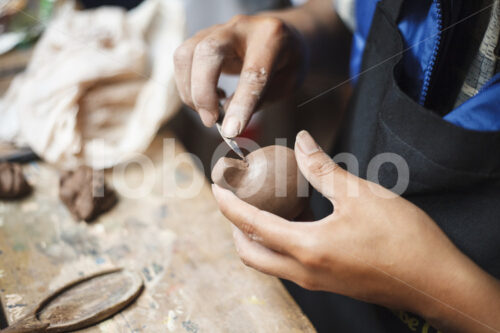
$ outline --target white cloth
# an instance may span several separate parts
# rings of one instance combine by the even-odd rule
[[[177,0],[148,0],[129,12],[116,7],[103,7],[94,10],[78,11],[71,9],[63,10],[51,23],[37,45],[27,69],[14,80],[0,103],[0,140],[26,143],[43,159],[64,168],[72,168],[82,163],[96,168],[107,168],[127,160],[132,154],[143,151],[147,148],[159,127],[179,109],[180,101],[175,86],[172,56],[175,49],[183,40],[185,32],[185,14],[183,4]]]

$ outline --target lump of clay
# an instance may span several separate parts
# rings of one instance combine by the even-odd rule
[[[2,162],[4,163],[0,163],[0,199],[17,199],[23,197],[27,195],[31,192],[31,186],[27,182],[23,174],[21,165],[16,163]]]
[[[235,159],[224,157],[219,160],[212,171],[212,179],[214,183],[224,188],[231,190],[241,199],[261,209],[275,214],[287,219],[292,219],[298,216],[304,208],[307,200],[304,194],[298,190],[307,188],[307,183],[298,168],[293,150],[283,146],[269,146],[257,150],[246,156],[246,160]]]
[[[64,203],[75,219],[89,222],[93,220],[99,215],[111,209],[117,203],[117,198],[115,192],[105,184],[103,172],[98,172],[94,173],[92,168],[86,166],[82,166],[75,170],[66,172],[60,178],[59,196],[62,202]]]

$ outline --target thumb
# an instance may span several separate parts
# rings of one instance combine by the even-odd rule
[[[343,169],[330,158],[319,146],[307,131],[303,130],[296,136],[295,149],[295,153],[298,165],[302,173],[315,189],[331,201],[336,200],[345,195],[347,184],[348,172]]]

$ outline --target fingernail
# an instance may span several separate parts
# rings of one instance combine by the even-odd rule
[[[216,116],[211,112],[205,109],[199,109],[198,111],[200,115],[200,117],[203,123],[206,127],[211,127],[215,124],[216,120]]]
[[[228,138],[232,138],[235,137],[240,134],[240,130],[241,124],[239,120],[236,117],[232,116],[228,116],[228,118],[224,121],[223,125],[222,130],[223,135]]]
[[[319,146],[317,144],[308,132],[304,130],[302,130],[297,136],[296,140],[300,150],[306,155],[310,155],[320,150]]]

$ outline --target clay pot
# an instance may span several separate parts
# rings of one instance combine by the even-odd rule
[[[282,146],[269,146],[257,150],[246,156],[246,160],[235,159],[224,157],[218,160],[212,171],[212,179],[215,184],[232,191],[241,199],[259,208],[287,219],[292,219],[298,216],[303,210],[307,201],[303,190],[308,188],[306,181],[298,168],[293,149]],[[299,188],[303,189],[298,193]]]

